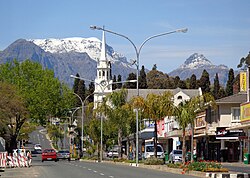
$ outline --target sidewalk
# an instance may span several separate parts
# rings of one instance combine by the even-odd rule
[[[241,167],[250,167],[250,164],[245,164],[242,162],[222,162],[222,164],[221,162],[222,166],[228,166]]]

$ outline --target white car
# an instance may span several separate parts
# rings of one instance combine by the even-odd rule
[[[143,158],[146,159],[151,158],[149,157],[154,157],[154,145],[152,144],[148,145],[145,145],[145,148]],[[161,145],[157,145],[157,158],[164,159],[165,157],[164,151],[162,146]]]
[[[107,153],[107,157],[112,158],[118,158],[118,154],[119,156],[118,151],[113,150],[112,152],[112,150]]]
[[[42,149],[40,144],[35,144],[34,146],[34,150],[41,150]]]
[[[182,150],[172,150],[170,154],[169,155],[169,159],[170,163],[181,162],[182,162]]]

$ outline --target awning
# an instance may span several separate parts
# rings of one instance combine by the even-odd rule
[[[245,129],[250,128],[250,124],[243,124],[245,125],[241,125],[233,126],[225,129],[228,130],[232,130]]]

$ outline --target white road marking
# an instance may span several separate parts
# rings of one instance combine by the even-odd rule
[[[90,171],[93,169],[88,169]]]
[[[110,178],[114,178],[114,176],[109,176]]]
[[[102,176],[104,176],[104,174],[102,173],[99,174]]]
[[[94,173],[97,173],[97,171],[93,170]]]

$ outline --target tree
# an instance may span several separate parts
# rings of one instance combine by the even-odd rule
[[[199,85],[201,88],[203,93],[209,93],[210,91],[210,84],[209,73],[204,69],[201,77],[199,81]]]
[[[76,77],[79,77],[77,78],[75,78],[73,88],[74,93],[77,93],[78,91],[78,90],[80,79],[79,79],[80,76],[77,72]]]
[[[113,80],[114,85],[113,83],[112,86],[112,90],[116,90],[117,88],[117,86],[116,81],[117,83],[116,79],[116,75],[114,75]]]
[[[157,65],[155,63],[152,68],[152,70],[157,70]]]
[[[128,89],[136,89],[136,82],[129,82],[125,84],[123,85]],[[136,80],[136,74],[134,73],[130,73],[127,79],[128,80]]]
[[[90,94],[93,94],[95,90],[95,87],[94,82],[90,82],[89,85],[89,87],[87,93],[88,99],[89,103],[94,102],[94,95],[92,95]],[[91,95],[92,96],[90,96],[88,95]]]
[[[0,120],[1,124],[0,129],[0,136],[2,136],[6,141],[6,150],[11,153],[13,149],[17,148],[17,138],[23,125],[27,119],[28,117],[28,113],[24,100],[19,93],[15,86],[11,84],[4,82],[0,82]]]
[[[12,62],[7,63],[0,66],[0,80],[10,84],[14,85],[20,96],[23,99],[24,105],[27,109],[30,118],[32,118],[32,121],[45,125],[48,119],[52,116],[58,117],[62,115],[65,108],[70,108],[73,102],[72,97],[72,93],[66,85],[60,83],[58,79],[54,77],[53,71],[46,69],[42,68],[41,64],[27,60],[21,63],[19,63],[15,60]],[[27,118],[23,115],[17,114],[18,119]],[[24,123],[20,122],[21,126]]]
[[[146,77],[147,77],[147,81],[148,89],[163,89],[168,87],[168,83],[169,77],[168,75],[155,69],[150,71],[149,71]]]
[[[120,74],[119,73],[117,80],[117,82],[121,82],[122,80],[122,78]],[[121,89],[122,87],[122,83],[117,83],[117,89]]]
[[[234,76],[234,71],[231,67],[230,71],[229,69],[228,78],[226,86],[226,96],[234,95],[233,94],[233,90]]]
[[[144,66],[143,65],[141,71],[140,69],[139,83],[139,88],[143,89],[147,89],[148,85],[147,87],[147,81],[146,74]]]
[[[126,101],[127,95],[127,90],[123,89],[116,92],[114,92],[107,96],[108,97],[104,99],[112,104],[110,105],[109,105],[105,102],[103,102],[104,107],[103,110],[108,118],[111,124],[108,126],[110,127],[114,126],[113,127],[117,128],[118,144],[119,149],[118,154],[119,152],[119,157],[121,157],[122,149],[121,151],[122,145],[122,139],[124,131],[124,128],[126,128],[128,120],[131,116],[132,110],[131,112],[130,105],[128,105]]]
[[[190,82],[189,89],[197,89],[197,84],[196,75],[194,74],[193,73],[190,79]]]
[[[78,94],[81,98],[83,102],[86,96],[86,92],[85,81],[84,80],[80,80],[78,86],[78,90],[76,94]],[[77,101],[77,106],[81,106],[82,104],[80,100],[80,99],[75,100]]]
[[[183,140],[182,149],[183,154],[182,157],[183,164],[185,163],[186,147],[186,132],[185,130],[186,128],[190,123],[192,128],[194,127],[194,121],[197,112],[201,112],[205,110],[208,106],[212,106],[214,109],[216,106],[216,104],[214,98],[211,94],[208,93],[204,94],[204,95],[191,98],[189,101],[185,101],[181,103],[176,107],[175,108],[174,114],[176,117],[176,119],[182,131]],[[191,150],[191,159],[193,155],[193,150]]]
[[[220,84],[219,83],[218,73],[217,72],[214,79],[214,83],[213,94],[215,99],[218,99],[219,97]]]
[[[242,57],[239,64],[238,64],[237,68],[247,69],[245,68],[250,66],[250,51],[249,54],[248,53],[247,57]]]
[[[239,93],[240,91],[240,74],[238,74],[235,78],[233,84],[233,93],[236,94],[234,93]]]
[[[149,118],[151,119],[155,122],[154,131],[154,154],[156,158],[157,156],[157,122],[162,119],[162,118],[167,116],[171,116],[173,111],[173,101],[172,103],[173,94],[170,92],[164,92],[163,94],[159,95],[154,94],[152,93],[147,95],[147,97],[145,101],[144,109],[144,113],[145,113],[147,117],[145,118]]]

